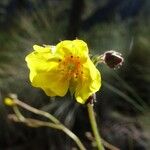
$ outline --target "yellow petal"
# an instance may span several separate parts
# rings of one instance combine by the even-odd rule
[[[52,91],[48,88],[45,88],[44,86],[43,90],[46,94],[47,95],[53,97],[58,95]]]
[[[50,50],[51,49],[42,47],[35,45],[32,47],[36,50],[35,51],[28,55],[27,55],[25,59],[30,70],[30,77],[31,83],[34,77],[35,75],[36,77],[37,72],[47,72],[49,71],[56,66],[57,66],[58,62],[58,61],[53,59],[53,55],[52,55]]]
[[[36,87],[42,88],[48,96],[63,96],[67,93],[69,85],[69,80],[65,78],[64,77],[61,73],[55,70],[51,70],[50,72],[44,73],[39,73],[33,78],[32,85]]]
[[[78,56],[82,58],[87,58],[88,56],[88,49],[87,45],[84,41],[80,40],[74,40],[72,41],[68,40],[64,40],[66,41],[62,41],[56,45],[56,53],[61,55],[64,56],[69,55]]]
[[[83,76],[78,82],[78,84],[76,90],[75,95],[77,102],[84,104],[89,97],[90,96],[99,90],[101,86],[101,78],[100,73],[96,68],[90,59],[88,59],[86,63],[82,66],[84,66],[83,69]]]
[[[50,46],[46,46],[42,47],[44,46],[34,45],[33,48],[36,52],[43,53],[47,52],[50,53],[51,53],[51,47]]]
[[[69,90],[71,95],[73,96],[74,92],[75,94],[76,88],[78,83],[77,80],[73,79],[71,79],[69,85]]]

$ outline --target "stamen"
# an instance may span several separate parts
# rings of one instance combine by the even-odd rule
[[[79,56],[68,55],[70,56],[66,56],[63,60],[59,59],[60,65],[59,63],[59,68],[64,75],[65,78],[69,78],[69,79],[73,78],[76,79],[83,74],[82,69],[82,64],[81,64]]]

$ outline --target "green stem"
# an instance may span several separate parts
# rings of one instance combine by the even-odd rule
[[[50,126],[48,127],[52,127],[52,125],[53,125],[53,129],[54,128],[61,130],[67,134],[71,139],[72,137],[72,141],[73,139],[74,141],[78,146],[80,150],[86,150],[86,149],[78,137],[70,130],[66,127],[54,116],[49,113],[35,108],[17,99],[14,99],[15,104],[16,104],[21,107],[35,114],[43,116],[47,118],[55,124],[53,124],[49,124]],[[24,122],[25,120],[24,116],[21,113],[17,107],[18,106],[14,106],[14,111],[16,115],[20,120],[20,121]],[[45,123],[44,125],[46,125]]]
[[[17,99],[14,99],[14,102],[21,107],[29,111],[34,113],[35,114],[43,116],[47,118],[56,124],[59,124],[60,123],[58,119],[57,119],[52,115],[49,113],[35,108],[30,106],[31,105],[28,105],[25,103]]]
[[[22,121],[26,120],[25,119],[25,118],[21,113],[16,105],[15,106],[14,104],[13,109],[17,117]]]
[[[74,140],[76,144],[77,144],[80,149],[81,150],[86,150],[86,149],[78,137],[70,130],[63,125],[61,123],[62,131],[64,132],[73,140]]]
[[[98,128],[96,122],[95,116],[93,108],[93,104],[92,106],[89,102],[87,105],[89,116],[90,122],[94,136],[96,141],[98,150],[104,150],[104,146],[102,144],[101,138],[99,134]]]

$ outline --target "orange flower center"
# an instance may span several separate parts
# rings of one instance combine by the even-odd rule
[[[64,60],[60,60],[60,64],[59,65],[60,69],[64,74],[66,77],[67,78],[71,79],[72,77],[74,78],[78,78],[82,73],[82,64],[80,58],[81,57],[71,55],[70,56],[66,56]]]

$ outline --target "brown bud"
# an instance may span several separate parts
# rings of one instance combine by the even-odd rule
[[[111,68],[117,68],[121,66],[124,60],[121,54],[121,53],[116,52],[112,50],[110,51],[108,51],[104,53],[104,57],[103,58],[105,63]]]

